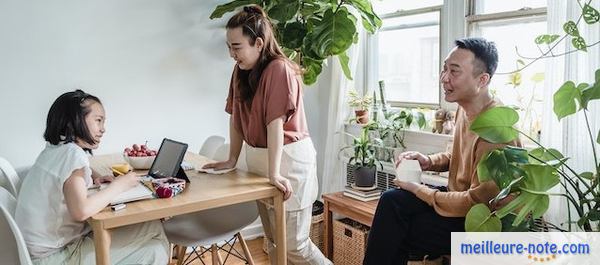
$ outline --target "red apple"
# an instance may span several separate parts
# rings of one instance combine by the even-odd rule
[[[161,187],[163,186],[156,188],[156,193],[159,198],[170,198],[172,195],[172,189],[167,187]]]

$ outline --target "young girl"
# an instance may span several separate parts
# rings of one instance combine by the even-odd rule
[[[44,137],[47,142],[46,147],[40,154],[23,182],[18,198],[15,218],[22,232],[34,264],[95,264],[93,236],[85,220],[105,208],[112,198],[136,185],[140,179],[132,172],[114,179],[112,176],[100,176],[90,168],[87,152],[97,148],[104,133],[105,112],[99,99],[80,90],[65,93],[56,99],[48,113]],[[168,243],[159,220],[113,230],[111,245],[111,264],[166,264],[168,260]],[[88,187],[102,182],[111,182],[107,188],[89,196],[87,194]]]
[[[225,169],[235,167],[242,147],[242,143],[246,142],[246,158],[249,171],[269,178],[270,182],[284,193],[286,212],[287,256],[290,264],[331,264],[310,239],[309,234],[311,222],[312,204],[316,199],[318,190],[318,182],[316,174],[316,153],[309,135],[302,97],[302,86],[298,77],[298,66],[288,60],[280,49],[274,35],[272,25],[262,9],[257,6],[247,6],[227,22],[227,43],[231,57],[236,61],[227,99],[226,111],[230,114],[230,160],[206,165],[205,168]],[[269,254],[273,254],[273,240],[272,236],[274,212],[259,203],[259,211],[265,234],[269,241]],[[274,265],[275,259],[271,258]]]

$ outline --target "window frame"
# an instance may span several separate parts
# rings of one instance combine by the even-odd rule
[[[439,23],[417,23],[405,24],[388,27],[382,27],[378,32],[415,28],[437,25],[439,27],[438,38],[439,56],[438,73],[440,72],[443,63],[442,60],[444,28],[444,6],[452,1],[445,0],[443,4],[413,9],[404,10],[400,10],[393,12],[380,15],[382,20],[437,12],[439,19]],[[378,70],[379,66],[378,61],[378,38],[377,34],[372,35],[368,34],[366,46],[367,54],[367,62],[365,65],[366,78],[363,93],[368,93],[369,88],[378,89]],[[444,105],[441,90],[441,86],[438,82],[437,90],[438,104],[432,103],[413,102],[386,100],[391,107],[398,108],[438,108]]]
[[[547,7],[531,8],[524,7],[520,9],[516,10],[481,14],[476,14],[476,0],[468,0],[468,12],[465,18],[466,22],[467,30],[467,36],[472,36],[474,29],[474,24],[481,22],[497,21],[498,22],[507,21],[511,20],[516,19],[524,21],[536,21],[547,20]]]
[[[508,11],[492,12],[481,14],[476,14],[477,0],[465,0],[468,1],[467,6],[468,10],[465,17],[466,35],[470,37],[475,35],[477,23],[486,23],[486,26],[497,26],[515,24],[530,22],[540,22],[548,20],[547,6],[535,8],[523,7],[519,9]],[[524,145],[530,145],[533,143],[524,140]],[[543,116],[541,121],[543,124]]]

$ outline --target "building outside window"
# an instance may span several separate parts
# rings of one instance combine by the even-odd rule
[[[369,68],[372,81],[369,85],[372,90],[376,81],[383,80],[385,83],[387,100],[392,106],[401,107],[411,106],[430,107],[436,107],[440,105],[440,87],[438,79],[440,68],[440,20],[443,0],[427,0],[425,1],[372,1],[375,11],[380,15],[383,23],[382,27],[376,35],[371,36],[369,52],[374,58]]]

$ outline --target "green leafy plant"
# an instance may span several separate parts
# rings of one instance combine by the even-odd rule
[[[522,72],[516,72],[508,75],[508,79],[507,84],[512,86],[512,93],[516,96],[515,109],[519,112],[520,120],[518,127],[533,136],[537,135],[540,130],[541,113],[536,112],[535,105],[540,106],[543,102],[540,96],[541,96],[539,92],[543,84],[545,77],[544,72],[533,73],[530,75],[526,75]],[[523,65],[523,60],[517,60],[516,65],[518,67]]]
[[[348,163],[354,165],[358,167],[362,167],[373,168],[378,164],[381,168],[383,167],[381,163],[375,155],[375,147],[382,147],[382,141],[380,138],[372,137],[370,133],[375,127],[376,123],[371,122],[361,128],[361,133],[357,136],[344,132],[343,133],[348,136],[352,138],[352,144],[341,148],[340,153],[348,149],[353,149],[353,154],[349,159]]]
[[[373,97],[369,96],[371,95],[365,94],[364,96],[360,96],[356,90],[353,89],[348,92],[348,102],[349,106],[354,108],[357,110],[367,110],[369,106],[373,101]]]
[[[217,6],[210,16],[211,19],[222,17],[226,13],[231,12],[239,7],[254,4],[262,6],[273,21],[277,31],[277,40],[289,58],[299,63],[304,68],[304,84],[314,84],[321,73],[324,61],[328,56],[337,56],[346,77],[352,79],[349,67],[349,58],[346,53],[347,49],[354,43],[358,42],[357,23],[357,17],[353,14],[352,10],[359,14],[363,26],[366,31],[372,34],[382,26],[382,20],[374,13],[370,0],[237,0]]]
[[[418,126],[420,129],[424,128],[426,124],[426,120],[424,115],[421,111],[416,111],[414,115],[412,109],[401,109],[403,110],[389,112],[385,119],[376,124],[374,128],[379,134],[381,139],[386,139],[389,137],[393,139],[395,143],[394,146],[387,146],[390,147],[398,147],[407,148],[404,144],[404,138],[405,130],[409,128],[416,121]]]
[[[516,70],[508,73],[496,73],[499,74],[510,74],[520,72],[531,65],[542,59],[557,57],[580,51],[583,52],[587,52],[587,49],[593,46],[600,44],[600,40],[588,45],[585,39],[581,34],[579,29],[579,25],[582,21],[590,25],[598,23],[600,20],[600,13],[597,8],[591,6],[591,0],[580,3],[581,12],[579,16],[575,21],[571,20],[568,21],[563,24],[563,32],[560,34],[542,34],[535,37],[534,41],[537,46],[540,53],[536,56],[525,56],[520,54],[517,47],[516,49],[517,55],[521,58],[517,61],[519,64]],[[557,52],[553,50],[562,42],[569,39],[571,40],[571,45],[574,49],[563,52]]]
[[[489,204],[495,205],[503,200],[510,202],[491,211],[484,205],[474,205],[467,215],[465,228],[469,231],[521,231],[546,212],[549,206],[549,196],[560,196],[566,198],[568,207],[567,218],[568,230],[572,231],[575,222],[579,228],[585,231],[600,231],[600,166],[596,150],[597,145],[600,145],[600,130],[595,136],[590,127],[588,112],[588,102],[600,99],[600,69],[597,69],[593,84],[583,83],[577,84],[573,81],[566,81],[555,93],[553,99],[553,110],[559,121],[563,118],[579,113],[584,116],[594,160],[594,172],[577,172],[567,164],[568,160],[560,151],[542,145],[527,134],[514,128],[519,118],[516,110],[505,107],[496,107],[481,114],[472,124],[470,129],[486,140],[495,143],[503,143],[513,140],[520,134],[535,143],[539,147],[532,150],[527,150],[510,146],[489,152],[479,163],[477,167],[480,182],[493,180],[501,191]],[[581,13],[577,20],[564,23],[562,36],[557,34],[545,34],[537,36],[534,41],[542,53],[536,57],[527,57],[517,54],[528,63],[519,59],[517,69],[509,74],[516,74],[541,59],[560,56],[578,51],[587,53],[587,48],[597,45],[600,41],[588,45],[578,29],[582,20],[591,25],[600,22],[600,13],[587,1],[580,5]],[[552,52],[557,45],[569,38],[574,49],[563,53]],[[550,193],[549,190],[556,185],[561,185],[565,193]],[[515,83],[520,82],[521,75],[515,75],[511,77]],[[571,216],[571,206],[578,216]]]
[[[402,110],[390,111],[388,112],[383,119],[373,122],[370,127],[372,131],[376,132],[379,137],[382,141],[383,145],[375,148],[375,152],[378,159],[384,161],[391,161],[394,153],[394,150],[399,148],[403,150],[405,149],[404,139],[406,130],[416,121],[421,130],[427,124],[423,113],[422,112],[409,109],[400,109]]]
[[[514,109],[506,107],[496,107],[481,114],[472,124],[470,129],[486,140],[493,143],[503,143],[512,141],[520,134],[540,146],[530,151],[524,149],[510,146],[490,152],[482,158],[477,167],[480,182],[493,180],[501,191],[492,201],[492,205],[511,195],[515,198],[504,206],[492,212],[484,210],[481,206],[473,207],[467,216],[466,227],[472,231],[499,231],[498,220],[512,214],[516,215],[511,226],[518,226],[524,221],[541,217],[549,208],[549,196],[561,196],[566,198],[577,214],[576,224],[585,231],[600,230],[599,227],[592,227],[593,223],[600,220],[600,165],[597,156],[596,148],[600,141],[600,131],[593,135],[589,124],[588,105],[590,101],[600,99],[600,68],[595,73],[595,80],[593,84],[582,83],[577,85],[572,81],[566,81],[554,95],[554,112],[559,120],[568,116],[580,113],[584,115],[590,142],[593,152],[595,172],[577,172],[567,164],[568,159],[556,149],[547,148],[526,134],[513,127],[518,120],[518,114]],[[559,183],[564,189],[565,193],[551,193],[547,191]],[[572,228],[573,218],[569,210],[568,221],[570,231]]]

